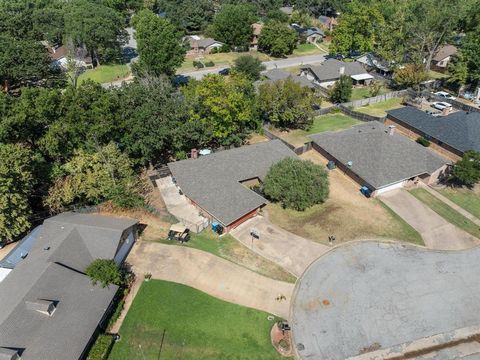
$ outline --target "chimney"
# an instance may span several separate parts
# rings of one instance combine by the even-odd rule
[[[442,115],[445,116],[446,116],[450,113],[451,109],[450,107],[447,107],[442,110]]]
[[[340,75],[344,75],[345,73],[345,66],[341,66],[343,67],[340,67],[339,71]]]
[[[388,133],[391,137],[392,136],[395,134],[395,129],[396,129],[395,125],[389,125],[388,129]]]
[[[26,303],[26,308],[29,310],[35,311],[49,316],[52,316],[56,308],[56,305],[54,301],[41,299],[37,299],[35,300],[28,300],[24,303]]]
[[[191,158],[193,159],[197,159],[198,157],[198,150],[196,149],[191,149]]]

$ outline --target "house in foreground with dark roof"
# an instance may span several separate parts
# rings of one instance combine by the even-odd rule
[[[402,133],[413,139],[420,137],[424,137],[431,142],[430,147],[439,152],[450,159],[455,161],[460,159],[466,151],[472,150],[480,152],[480,112],[474,112],[456,111],[443,116],[433,116],[413,107],[408,106],[401,108],[387,111],[387,118],[385,122],[388,125],[393,124]]]
[[[369,74],[361,64],[357,62],[345,62],[334,59],[328,59],[320,65],[308,65],[301,68],[301,76],[305,76],[309,80],[322,87],[327,88],[331,86],[340,79],[340,76],[344,75],[349,76],[352,80],[354,85],[367,85],[375,78]]]
[[[85,275],[85,269],[95,259],[113,259],[119,265],[124,261],[136,238],[136,220],[70,212],[61,214],[46,220],[27,243],[21,243],[6,256],[11,261],[2,261],[2,265],[9,264],[11,270],[0,284],[0,359],[44,360],[73,360],[84,359],[87,354],[95,335],[108,313],[118,288],[114,285],[103,288],[98,285],[93,285],[89,277]],[[21,257],[16,256],[19,248],[22,253]]]
[[[314,83],[310,81],[305,77],[292,74],[284,70],[280,69],[273,69],[268,71],[266,71],[263,75],[268,79],[260,81],[256,81],[254,85],[257,87],[264,83],[274,83],[280,81],[291,80],[303,87],[307,87],[312,90],[314,90],[318,87]]]
[[[402,135],[396,134],[394,126],[388,127],[377,121],[358,125],[346,130],[335,132],[326,132],[309,136],[313,140],[312,147],[327,159],[334,162],[336,166],[347,174],[361,186],[365,186],[369,188],[373,196],[395,189],[401,188],[419,181],[429,184],[435,183],[444,173],[448,166],[448,160],[438,155],[419,144]]]
[[[197,207],[202,214],[212,222],[218,222],[227,232],[257,214],[258,210],[266,204],[266,200],[260,195],[253,191],[248,186],[263,180],[272,164],[284,159],[297,156],[292,150],[279,140],[275,140],[267,142],[245,146],[229,150],[222,151],[194,159],[190,159],[169,163],[168,166],[176,183],[185,196]]]

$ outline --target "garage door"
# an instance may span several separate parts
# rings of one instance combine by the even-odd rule
[[[380,195],[381,194],[392,190],[402,188],[406,182],[402,181],[401,182],[393,184],[377,190],[376,193],[376,195]]]

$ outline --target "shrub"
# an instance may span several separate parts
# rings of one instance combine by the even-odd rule
[[[457,162],[454,167],[452,175],[452,180],[457,182],[468,186],[472,186],[479,182],[480,182],[480,153],[475,151],[467,151],[464,155],[462,159]]]
[[[209,61],[205,63],[205,67],[212,67],[216,64],[212,61]]]
[[[96,259],[88,266],[85,272],[87,276],[91,279],[93,285],[100,283],[102,287],[106,288],[109,284],[122,285],[124,282],[124,278],[120,270],[114,261],[109,259]]]
[[[333,103],[342,103],[350,101],[352,93],[353,87],[351,78],[345,75],[342,75],[332,88],[330,96]]]
[[[429,140],[423,137],[418,137],[420,138],[417,138],[416,142],[425,147],[429,147],[431,143],[430,142]]]
[[[218,48],[217,52],[220,53],[226,53],[230,52],[231,49],[229,45],[225,44],[223,45],[219,48]]]
[[[113,339],[112,335],[101,334],[97,337],[96,341],[90,350],[87,359],[90,360],[106,360],[112,348],[113,344]]]
[[[204,64],[202,62],[198,61],[193,61],[193,66],[198,69],[204,68]]]
[[[281,203],[284,208],[291,208],[298,211],[302,211],[316,204],[322,203],[328,198],[329,190],[329,185],[328,174],[324,168],[309,161],[304,161],[291,158],[287,158],[273,165],[269,170],[263,184],[263,190],[265,194],[270,200]]]

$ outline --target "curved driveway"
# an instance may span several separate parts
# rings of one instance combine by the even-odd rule
[[[286,318],[289,312],[289,306],[294,284],[273,280],[206,252],[186,247],[139,241],[134,247],[127,260],[131,265],[137,276],[143,278],[144,273],[151,273],[153,278],[180,283],[197,289],[224,300],[241,305],[261,310]],[[286,298],[280,301],[275,299],[281,295]]]

